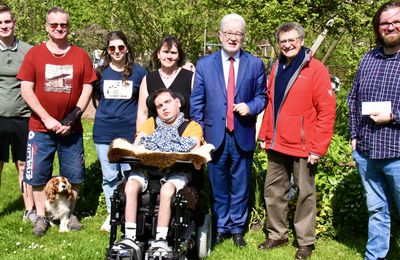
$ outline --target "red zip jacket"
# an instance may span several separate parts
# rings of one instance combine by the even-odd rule
[[[308,49],[306,55],[301,65],[289,81],[280,107],[274,108],[274,88],[275,74],[277,67],[277,62],[273,67],[269,78],[267,91],[268,97],[268,104],[266,108],[258,138],[265,142],[265,150],[270,149],[285,154],[298,157],[308,157],[310,153],[321,156],[325,155],[329,146],[333,133],[336,108],[336,101],[334,93],[331,87],[330,76],[325,66],[319,61],[313,58]],[[273,109],[278,109],[276,122],[274,122],[274,113]]]

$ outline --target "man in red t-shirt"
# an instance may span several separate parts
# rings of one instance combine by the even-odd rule
[[[73,213],[75,208],[77,194],[84,177],[84,162],[82,128],[80,117],[82,113],[86,108],[91,97],[92,87],[91,83],[97,80],[89,57],[83,49],[69,44],[67,38],[69,31],[69,16],[64,10],[58,7],[53,7],[48,12],[46,18],[46,30],[49,36],[48,41],[32,48],[27,54],[17,76],[21,81],[21,95],[32,110],[29,126],[26,165],[24,176],[24,181],[33,186],[33,192],[38,218],[33,231],[34,235],[39,236],[43,235],[47,230],[49,223],[45,216],[45,206],[46,196],[44,190],[45,185],[52,175],[52,168],[55,151],[57,151],[60,165],[60,175],[68,178],[74,191],[74,198],[71,204],[71,214],[68,226],[69,230],[81,230],[81,224]]]

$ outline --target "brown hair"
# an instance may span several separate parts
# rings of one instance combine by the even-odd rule
[[[377,11],[374,16],[372,20],[373,28],[375,35],[375,40],[377,45],[381,45],[383,44],[383,40],[380,34],[379,27],[381,14],[385,11],[396,8],[400,7],[400,2],[398,1],[389,1],[381,6]]]
[[[161,88],[159,89],[158,89],[147,97],[146,102],[146,104],[149,110],[155,114],[157,114],[157,111],[155,103],[156,98],[159,96],[163,93],[169,93],[173,99],[179,98],[181,105],[180,111],[181,110],[185,107],[186,103],[184,96],[178,92],[174,92],[171,90],[167,88]]]
[[[129,45],[128,40],[125,34],[121,31],[112,31],[107,34],[106,39],[107,44],[103,50],[101,57],[104,58],[104,62],[101,67],[100,65],[97,70],[102,76],[103,71],[108,67],[112,60],[110,55],[107,51],[109,45],[112,40],[122,40],[127,48],[126,59],[126,61],[124,65],[124,69],[122,73],[123,77],[123,81],[126,81],[132,74],[132,66],[134,63],[134,59],[133,54]]]
[[[6,5],[4,4],[0,4],[0,13],[4,13],[6,12],[10,13],[11,18],[14,20],[15,20],[14,15],[10,8]]]
[[[288,22],[280,25],[277,29],[275,34],[276,38],[276,39],[279,43],[279,38],[280,34],[284,32],[288,32],[293,30],[297,31],[298,34],[300,38],[304,39],[305,35],[305,30],[299,23],[295,22]]]
[[[185,58],[185,54],[184,53],[181,45],[178,39],[174,36],[170,35],[165,35],[162,39],[158,44],[155,51],[153,53],[153,60],[157,66],[158,67],[162,66],[158,59],[158,54],[160,51],[163,45],[166,44],[168,48],[169,49],[170,49],[174,46],[177,48],[178,52],[178,57],[177,66],[179,67],[183,66]]]

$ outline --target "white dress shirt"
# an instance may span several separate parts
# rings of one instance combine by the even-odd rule
[[[227,89],[228,83],[229,74],[230,64],[230,59],[229,61],[230,56],[225,53],[223,49],[221,52],[223,69],[224,73],[224,77],[226,86]],[[235,86],[236,86],[238,71],[240,59],[240,51],[239,51],[233,56],[234,60],[234,64],[235,80]]]

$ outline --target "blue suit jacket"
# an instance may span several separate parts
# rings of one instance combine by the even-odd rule
[[[204,136],[206,141],[214,145],[217,150],[225,138],[227,102],[226,87],[223,70],[221,50],[199,60],[196,66],[196,71],[194,85],[190,101],[191,109],[191,117],[201,125],[204,131]],[[253,151],[255,148],[255,130],[256,116],[266,107],[266,79],[264,65],[260,59],[244,51],[240,51],[240,58],[235,90],[235,96],[234,100],[235,104],[245,102],[250,110],[250,116],[241,116],[237,113],[234,113],[234,132],[235,140],[243,151]]]

